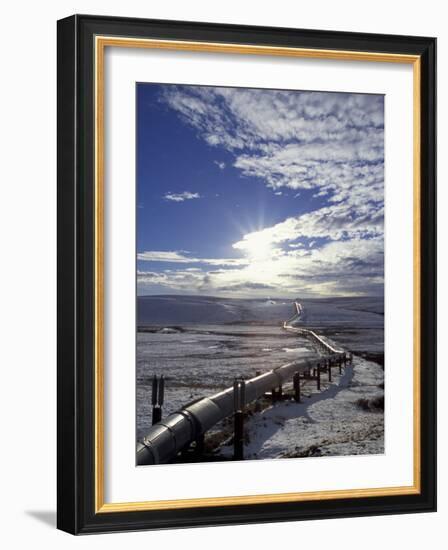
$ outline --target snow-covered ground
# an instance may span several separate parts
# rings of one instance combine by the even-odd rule
[[[249,378],[256,376],[257,371],[265,372],[296,359],[315,356],[315,351],[308,340],[286,333],[280,326],[204,325],[190,325],[170,331],[165,328],[151,329],[152,332],[139,332],[137,336],[137,434],[139,438],[149,428],[151,421],[151,384],[153,374],[165,376],[165,401],[163,409],[164,417],[195,399],[212,395],[232,385],[235,377],[243,376]]]
[[[146,296],[138,300],[137,369],[137,439],[149,429],[151,422],[151,379],[154,374],[163,374],[166,380],[163,417],[198,398],[209,396],[230,386],[236,376],[251,377],[296,359],[316,356],[316,350],[308,339],[283,330],[282,324],[296,312],[291,300],[249,300],[183,296]],[[298,404],[291,400],[271,405],[265,400],[260,402],[264,410],[251,414],[246,422],[246,458],[258,459],[303,456],[384,453],[384,414],[380,404],[384,394],[384,371],[381,365],[384,351],[383,302],[382,298],[337,298],[318,300],[300,300],[303,310],[295,325],[311,328],[337,346],[355,352],[353,363],[340,377],[334,368],[331,385],[323,373],[321,391],[317,392],[315,381],[307,381],[302,388],[303,402]],[[218,443],[211,452],[215,459],[232,455],[230,419],[219,424],[209,435],[210,440],[218,434]]]
[[[348,366],[340,376],[334,368],[331,383],[329,383],[326,374],[322,375],[321,392],[317,391],[315,381],[307,381],[302,388],[302,400],[301,404],[291,400],[277,403],[260,412],[250,416],[245,425],[246,434],[245,459],[254,459],[338,455],[379,454],[384,453],[384,418],[383,409],[375,407],[376,401],[384,395],[383,384],[384,380],[382,368],[377,364],[355,356],[352,366]],[[224,445],[218,452],[224,456],[232,456],[232,445]],[[356,403],[359,399],[365,399],[365,409]]]
[[[273,324],[280,324],[295,313],[292,299],[245,299],[223,298],[204,296],[186,296],[166,295],[164,296],[139,296],[137,301],[138,319],[139,326],[175,324],[181,325],[188,324],[211,324],[255,322]],[[352,298],[297,299],[303,306],[302,322],[310,327],[341,326],[359,328],[383,327],[384,302],[383,298],[356,297]]]

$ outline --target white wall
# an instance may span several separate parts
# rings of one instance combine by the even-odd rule
[[[448,520],[447,469],[441,468],[439,474],[439,513],[433,514],[185,530],[76,538],[54,530],[55,490],[55,262],[56,240],[55,202],[56,98],[56,20],[74,13],[83,13],[326,29],[383,33],[438,36],[439,40],[439,121],[447,121],[448,73],[448,34],[442,2],[436,0],[396,2],[377,0],[373,2],[322,0],[318,2],[239,0],[216,2],[192,0],[169,0],[154,2],[105,0],[73,1],[60,0],[56,2],[15,1],[2,7],[1,49],[0,122],[2,159],[0,163],[0,234],[2,266],[0,270],[0,356],[1,360],[0,397],[1,440],[0,467],[0,541],[8,541],[6,549],[32,544],[48,548],[92,547],[102,541],[112,549],[127,544],[140,544],[154,548],[179,544],[184,548],[229,547],[241,548],[244,543],[266,547],[280,544],[312,548],[360,548],[364,550],[398,546],[412,550],[445,537],[444,520]],[[448,446],[446,438],[448,407],[445,399],[439,406],[439,459],[441,466],[446,462]],[[441,154],[439,173],[439,205],[448,201],[446,160]],[[440,282],[448,279],[445,240],[440,237]],[[448,145],[446,125],[439,124],[439,151],[446,152]],[[439,388],[447,387],[448,375],[441,360]],[[439,310],[447,304],[446,285],[440,285]],[[447,215],[439,223],[441,237],[447,234]],[[440,333],[447,328],[443,313],[440,317]]]

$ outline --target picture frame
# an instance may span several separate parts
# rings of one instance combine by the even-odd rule
[[[58,501],[57,528],[73,534],[362,516],[436,511],[436,237],[436,42],[435,38],[246,26],[75,15],[58,21],[58,403]],[[407,366],[412,387],[412,440],[413,482],[405,486],[352,487],[301,492],[293,491],[197,498],[153,500],[150,489],[142,501],[109,502],[105,497],[105,426],[108,422],[105,404],[105,353],[104,328],[108,307],[104,285],[107,267],[104,261],[106,234],[104,214],[107,192],[104,158],[105,142],[109,139],[104,94],[107,71],[105,52],[108,48],[168,51],[218,55],[243,56],[249,67],[252,59],[306,59],[365,64],[379,63],[412,67],[413,135],[412,141],[413,203],[413,274],[413,364]],[[205,75],[198,75],[207,84]]]

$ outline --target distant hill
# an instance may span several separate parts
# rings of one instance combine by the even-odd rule
[[[137,317],[139,326],[188,324],[192,323],[211,324],[253,322],[280,324],[294,314],[293,301],[289,299],[236,299],[205,296],[167,295],[154,295],[150,296],[139,296],[137,300]],[[299,300],[304,306],[303,323],[315,326],[344,325],[354,324],[358,326],[383,326],[384,302],[383,298],[360,297],[362,298],[332,298]]]
[[[246,321],[267,321],[280,322],[285,318],[291,315],[292,309],[292,302],[283,300],[253,300],[235,299],[201,296],[188,296],[167,295],[163,296],[138,296],[138,325],[162,324],[203,323],[207,324],[234,323]]]

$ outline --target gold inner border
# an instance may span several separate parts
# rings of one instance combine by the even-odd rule
[[[269,503],[292,502],[401,495],[419,494],[421,489],[421,434],[420,415],[421,399],[420,376],[421,372],[420,343],[420,299],[421,239],[420,188],[421,146],[420,141],[421,105],[420,91],[421,83],[421,56],[383,53],[361,52],[337,50],[312,49],[185,41],[127,38],[111,36],[95,36],[95,238],[95,430],[95,513],[121,512]],[[414,480],[411,486],[268,494],[135,502],[105,503],[104,498],[104,297],[103,291],[104,275],[104,56],[106,47],[146,48],[151,49],[279,56],[333,60],[363,61],[413,64],[413,250],[413,289],[414,307],[413,337],[413,455],[414,463],[413,474]]]

